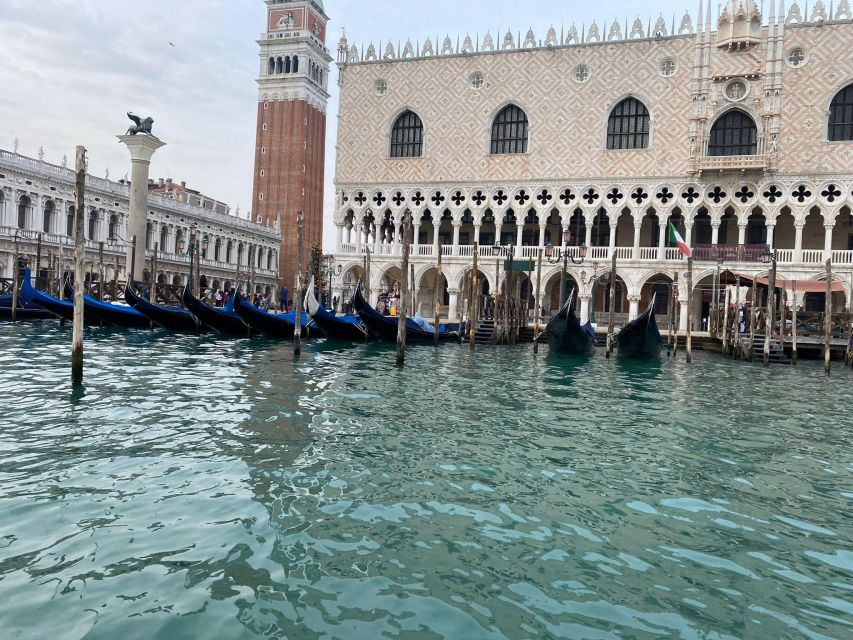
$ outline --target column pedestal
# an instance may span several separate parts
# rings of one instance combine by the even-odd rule
[[[590,310],[591,294],[583,294],[579,296],[580,300],[580,321],[583,326],[589,321],[590,315]]]
[[[145,250],[146,228],[148,212],[148,183],[151,158],[156,151],[166,144],[154,136],[142,134],[118,136],[119,141],[127,147],[130,153],[132,165],[129,201],[129,212],[126,239],[128,243],[126,262],[127,268],[127,276],[141,279],[145,265]],[[135,235],[136,241],[135,261],[131,267],[131,258],[133,251],[132,240]]]

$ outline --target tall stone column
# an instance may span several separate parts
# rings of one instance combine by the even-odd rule
[[[825,237],[824,260],[831,259],[832,253],[833,236],[834,224],[825,224]]]
[[[719,234],[720,222],[711,222],[712,230],[712,238],[711,242],[713,246],[718,244]]]
[[[795,262],[801,262],[802,258],[803,230],[805,223],[803,222],[795,222],[795,245],[794,258]]]
[[[150,163],[153,154],[166,144],[154,136],[142,134],[118,136],[119,141],[126,145],[130,153],[132,165],[127,232],[128,247],[127,252],[126,265],[130,265],[133,249],[131,241],[135,234],[137,240],[134,265],[127,267],[127,277],[132,272],[135,278],[141,278],[145,267],[145,239],[148,210],[148,187]]]
[[[775,228],[775,224],[771,225],[766,225],[767,237],[766,242],[768,246],[769,246],[771,250],[775,248],[774,243]]]
[[[639,313],[639,309],[640,299],[638,296],[629,296],[628,300],[629,302],[629,321],[632,321],[638,318]]]
[[[591,293],[584,293],[579,295],[580,303],[580,318],[581,324],[585,324],[589,322],[590,314],[590,305],[592,298]]]
[[[738,224],[738,245],[746,245],[746,234],[747,224]]]
[[[459,320],[458,307],[459,299],[458,301],[459,289],[449,288],[448,291],[449,296],[448,315],[448,322],[455,322]]]
[[[634,223],[633,253],[632,253],[634,261],[640,259],[640,245],[641,237],[642,221]]]

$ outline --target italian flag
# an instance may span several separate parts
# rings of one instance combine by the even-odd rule
[[[692,257],[692,252],[673,224],[669,221],[668,228],[669,241],[677,245],[680,252],[685,256],[689,258]]]

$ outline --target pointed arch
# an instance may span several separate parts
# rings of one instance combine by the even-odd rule
[[[644,103],[633,97],[627,97],[621,101],[611,110],[607,127],[607,148],[616,150],[637,149],[645,149],[649,147],[650,115]]]
[[[391,129],[390,152],[390,158],[404,158],[421,157],[423,153],[423,139],[424,129],[422,119],[413,111],[408,109],[397,117]]]
[[[747,112],[736,108],[727,111],[715,121],[710,130],[707,156],[726,156],[755,155],[757,151],[757,141],[758,131],[755,121]]]
[[[829,141],[833,142],[842,141],[853,141],[853,84],[850,84],[837,93],[830,104],[827,136]]]
[[[527,153],[528,149],[529,127],[529,122],[525,111],[515,104],[511,103],[501,109],[492,122],[490,153],[494,155]]]

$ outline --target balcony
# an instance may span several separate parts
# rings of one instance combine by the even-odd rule
[[[766,171],[771,168],[770,156],[761,155],[716,156],[704,156],[694,159],[692,173],[700,173],[706,171],[716,171],[720,172],[731,171]]]

